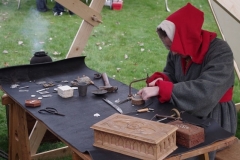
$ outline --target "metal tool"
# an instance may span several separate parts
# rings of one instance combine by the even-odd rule
[[[148,106],[150,106],[153,102],[152,100],[151,102],[144,106],[144,108],[136,110],[137,111],[127,113],[127,114],[136,113],[141,113],[153,111],[155,110],[152,108],[148,108]]]
[[[154,111],[154,109],[150,108],[147,107],[150,106],[153,102],[152,100],[151,102],[146,105],[145,105],[143,109],[138,109],[137,111],[138,113],[147,112]]]
[[[108,99],[102,98],[102,100],[109,104],[111,106],[115,109],[120,113],[123,114],[123,113],[122,109],[115,104],[113,103],[109,100]]]
[[[154,111],[154,109],[150,108],[145,108],[141,109],[138,109],[137,111],[138,113],[147,112]]]
[[[40,109],[38,112],[42,114],[47,114],[47,113],[61,116],[66,116],[63,114],[58,113],[57,109],[49,107],[44,108],[46,109]]]
[[[97,87],[101,90],[103,90],[103,89],[108,91],[106,92],[114,92],[118,90],[118,88],[119,87],[110,85],[108,77],[106,73],[102,73],[102,76],[104,83],[105,86],[101,86]]]
[[[99,79],[103,76],[99,73],[95,73],[94,75],[94,79]]]
[[[121,104],[131,100],[132,98],[131,97],[126,97],[128,98],[117,103],[120,104]]]
[[[132,97],[133,96],[132,93],[131,88],[132,90],[132,85],[133,83],[145,80],[149,79],[148,78],[148,74],[146,78],[144,78],[137,80],[132,81],[129,85],[129,93],[128,97]]]
[[[171,116],[161,115],[156,114],[156,116],[155,114],[156,118],[161,118],[163,119],[159,119],[158,122],[160,122],[167,119],[182,120],[180,116],[180,112],[175,108],[172,108],[174,109],[170,110],[174,112]]]

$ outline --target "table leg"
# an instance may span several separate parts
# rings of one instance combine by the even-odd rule
[[[202,160],[209,160],[209,156],[208,153],[203,153],[205,154],[199,155],[199,159]]]
[[[20,160],[18,159],[25,160],[29,160],[31,159],[29,142],[28,135],[27,125],[26,114],[23,108],[16,103],[14,101],[13,103],[9,105],[9,159],[13,160]]]
[[[72,160],[85,160],[83,159],[74,152],[72,152]]]

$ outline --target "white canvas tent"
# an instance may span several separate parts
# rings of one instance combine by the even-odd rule
[[[240,0],[208,0],[212,11],[216,21],[221,33],[224,40],[227,41],[231,48],[233,52],[234,56],[234,65],[239,81],[240,79],[240,45],[239,41],[240,37]],[[240,103],[238,103],[237,105],[236,103],[237,110],[240,110]]]
[[[235,70],[239,80],[240,80],[240,69],[240,45],[239,41],[240,37],[240,0],[208,0],[210,6],[216,21],[221,33],[224,40],[227,41],[231,48],[233,52],[234,56],[234,64]],[[236,143],[229,147],[221,151],[217,152],[215,160],[235,159],[239,159],[240,154],[239,150],[240,146],[240,141],[239,139]],[[236,108],[239,112],[240,108],[240,103],[236,103]]]

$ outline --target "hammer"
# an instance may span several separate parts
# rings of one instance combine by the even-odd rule
[[[99,86],[98,88],[101,90],[107,90],[107,92],[114,92],[118,90],[118,88],[119,87],[110,85],[107,74],[106,73],[102,73],[102,76],[104,83],[105,86]]]

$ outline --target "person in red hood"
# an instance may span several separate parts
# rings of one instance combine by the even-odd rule
[[[165,46],[170,51],[167,57],[167,62],[163,72],[156,72],[148,78],[147,82],[149,87],[142,88],[138,93],[145,100],[146,100],[153,96],[158,96],[160,103],[168,102],[172,103],[179,108],[199,118],[213,118],[226,130],[235,134],[237,126],[237,114],[235,106],[232,99],[234,80],[234,73],[233,54],[228,44],[224,41],[216,37],[216,33],[203,30],[202,27],[204,20],[204,13],[189,3],[173,13],[159,24],[157,31],[159,37]]]

